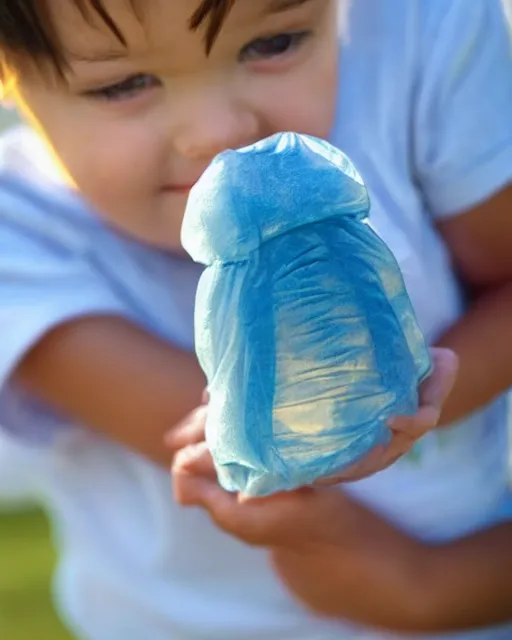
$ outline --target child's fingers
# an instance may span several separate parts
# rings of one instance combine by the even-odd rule
[[[174,495],[177,502],[185,506],[200,506],[207,510],[215,523],[223,530],[247,542],[253,533],[254,518],[253,513],[255,509],[254,505],[240,500],[239,495],[229,493],[223,490],[218,483],[210,455],[205,445],[200,444],[189,447],[178,454],[173,467],[173,481]]]
[[[188,446],[178,452],[173,465],[173,473],[185,473],[217,481],[217,476],[211,455],[205,441],[201,441],[196,444]]]
[[[435,348],[431,350],[434,368],[431,376],[422,383],[420,390],[420,408],[414,416],[397,416],[390,422],[389,426],[396,434],[401,433],[407,434],[413,440],[418,439],[437,426],[444,402],[451,392],[456,378],[458,367],[458,359],[455,353],[447,349]]]
[[[454,352],[448,349],[440,348],[433,348],[431,352],[433,363],[433,373],[422,385],[420,389],[420,402],[421,406],[432,406],[440,410],[443,404],[451,392],[456,379],[458,368],[458,357]]]
[[[184,506],[202,506],[209,510],[216,500],[218,491],[222,491],[214,481],[206,476],[198,475],[194,474],[182,469],[173,468],[173,486],[174,496],[177,502]]]
[[[185,506],[200,506],[207,510],[213,520],[221,529],[251,545],[265,546],[275,544],[279,544],[288,539],[307,536],[307,531],[311,526],[312,508],[304,508],[304,503],[311,500],[313,493],[309,490],[280,494],[260,499],[248,498],[223,490],[218,483],[211,457],[206,445],[204,443],[188,447],[177,454],[173,468],[173,480],[174,494],[176,501]]]
[[[193,474],[178,467],[174,469],[173,476],[174,495],[177,502],[184,506],[199,506],[205,509],[218,527],[224,531],[242,540],[247,543],[254,544],[258,543],[265,544],[266,538],[261,536],[260,528],[265,528],[264,523],[256,521],[254,504],[239,502],[237,495],[226,492],[213,479],[203,476]]]
[[[386,452],[386,447],[379,445],[371,450],[367,455],[339,473],[327,478],[319,479],[314,486],[328,486],[348,482],[354,482],[362,479],[382,469],[382,462]]]
[[[205,425],[207,410],[206,406],[201,406],[193,412],[184,420],[179,424],[172,428],[165,436],[165,443],[167,447],[173,451],[177,451],[186,447],[203,441],[205,437]]]
[[[428,405],[420,408],[417,414],[413,416],[400,416],[396,417],[390,421],[389,425],[394,435],[395,439],[402,434],[409,439],[412,443],[420,438],[428,432],[435,428],[440,416],[440,407]]]
[[[205,442],[191,445],[180,451],[176,455],[172,469],[174,494],[176,501],[185,506],[195,505],[204,507],[209,511],[215,510],[215,506],[223,497],[223,489],[218,485],[217,477],[211,456]]]

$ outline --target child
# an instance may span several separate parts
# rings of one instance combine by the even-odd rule
[[[198,402],[205,381],[191,353],[193,298],[199,271],[180,254],[179,232],[188,191],[215,153],[288,129],[328,138],[352,156],[371,190],[375,223],[401,263],[423,329],[431,342],[445,344],[461,352],[461,372],[442,422],[462,421],[454,428],[425,437],[417,460],[405,459],[387,471],[354,486],[354,494],[413,534],[435,541],[462,536],[495,520],[505,485],[504,412],[500,395],[512,382],[510,222],[512,159],[511,117],[512,74],[500,0],[413,0],[356,0],[346,45],[339,52],[337,0],[206,0],[194,13],[189,0],[133,2],[70,0],[3,0],[0,12],[0,41],[5,89],[45,138],[25,129],[4,142],[0,198],[0,425],[41,441],[49,449],[45,487],[63,550],[56,583],[62,614],[79,637],[95,640],[179,640],[222,639],[331,640],[363,633],[349,624],[317,617],[296,603],[270,568],[265,551],[253,550],[225,535],[197,510],[185,511],[171,500],[164,465],[171,463],[162,435]],[[200,425],[177,432],[173,447],[201,438]],[[466,312],[456,273],[476,295]],[[484,638],[507,637],[511,629],[484,630]]]

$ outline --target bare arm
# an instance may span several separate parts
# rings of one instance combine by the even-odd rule
[[[512,322],[512,189],[511,185],[500,193],[472,210],[442,222],[439,228],[450,250],[454,264],[462,280],[472,294],[472,303],[465,316],[440,339],[439,346],[449,347],[456,352],[460,360],[459,374],[452,392],[446,404],[442,415],[441,424],[447,424],[461,418],[485,404],[512,386],[512,343],[510,339]]]
[[[79,319],[59,326],[47,335],[31,350],[20,364],[14,378],[35,396],[77,421],[158,463],[168,466],[172,454],[163,446],[164,435],[190,411],[200,404],[205,380],[194,355],[179,350],[119,317],[98,316]]]
[[[425,602],[420,606],[426,615],[419,626],[425,631],[453,631],[494,625],[512,621],[512,524],[507,523],[481,533],[427,551],[424,558],[425,574],[425,588],[416,595]]]

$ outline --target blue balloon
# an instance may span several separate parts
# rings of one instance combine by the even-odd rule
[[[292,133],[281,133],[238,151],[229,150],[216,157],[190,194],[182,231],[182,244],[194,260],[206,265],[197,292],[195,324],[197,354],[208,380],[210,400],[206,434],[222,487],[256,497],[301,487],[337,474],[379,445],[390,441],[388,420],[395,415],[414,413],[418,407],[418,384],[431,372],[428,348],[420,331],[396,259],[368,223],[370,203],[364,183],[347,156],[325,141]]]

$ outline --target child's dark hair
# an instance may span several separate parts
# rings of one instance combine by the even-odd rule
[[[66,65],[66,59],[48,15],[48,4],[53,0],[0,0],[0,50],[4,57],[26,55],[37,63],[50,61],[61,76]],[[205,50],[209,54],[230,11],[236,0],[202,0],[191,17],[189,23],[190,29],[195,31],[205,25]],[[104,0],[69,0],[74,3],[84,17],[89,20],[92,14],[97,14],[122,45],[126,44],[123,34],[105,8]],[[143,4],[148,0],[129,0],[134,12],[143,11]]]

